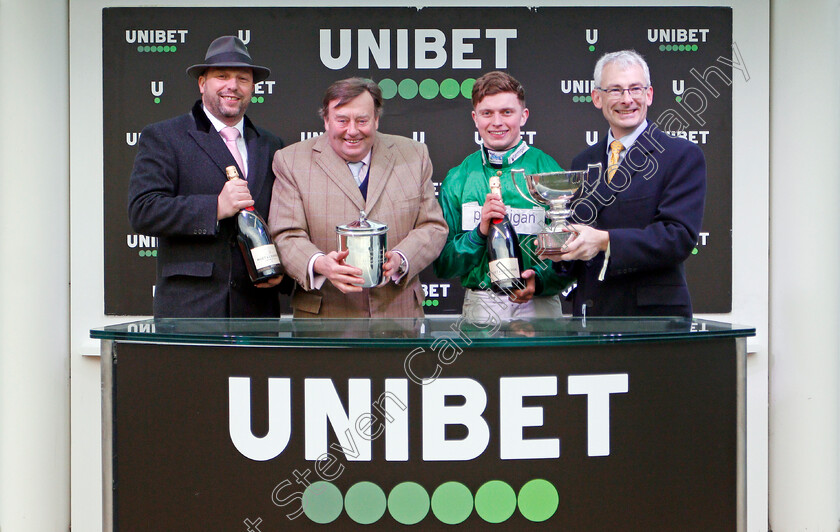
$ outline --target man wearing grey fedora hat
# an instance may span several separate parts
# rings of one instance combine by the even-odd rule
[[[252,284],[236,240],[236,216],[240,210],[252,206],[263,218],[267,218],[273,183],[271,164],[274,152],[283,147],[282,140],[264,129],[255,126],[245,114],[256,84],[271,75],[269,68],[254,64],[245,43],[233,36],[221,36],[210,44],[203,62],[188,67],[186,73],[196,79],[201,97],[187,114],[147,126],[142,130],[129,186],[128,211],[130,222],[136,232],[158,237],[157,276],[154,299],[154,317],[279,317],[279,294],[283,275],[256,286]],[[243,179],[227,181],[225,169],[235,165]]]

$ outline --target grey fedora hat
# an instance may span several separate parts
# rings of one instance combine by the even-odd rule
[[[252,68],[255,83],[265,80],[270,74],[270,69],[263,66],[254,65],[250,55],[243,41],[234,36],[222,36],[214,40],[209,46],[206,53],[204,62],[190,66],[186,71],[188,75],[197,79],[209,68]]]

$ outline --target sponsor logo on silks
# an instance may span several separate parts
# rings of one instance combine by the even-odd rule
[[[427,284],[423,283],[422,286],[425,298],[422,306],[435,307],[440,306],[441,300],[447,299],[449,290],[451,285],[447,283],[435,284]]]
[[[141,257],[156,257],[157,255],[158,238],[145,235],[133,234],[128,234],[126,240],[128,247],[132,249],[138,249],[138,255]]]
[[[138,53],[172,53],[178,51],[178,45],[185,43],[189,30],[183,29],[129,29],[125,31],[126,44],[136,44]]]
[[[522,235],[532,235],[537,234],[543,231],[545,226],[545,209],[541,207],[523,208],[513,208],[506,205],[506,213],[517,234]],[[461,229],[464,231],[471,231],[479,225],[481,214],[481,206],[476,202],[470,202],[462,205],[462,225]]]

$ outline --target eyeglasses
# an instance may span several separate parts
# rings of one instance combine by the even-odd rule
[[[632,98],[640,98],[650,86],[634,86],[624,89],[615,87],[606,89],[600,87],[597,89],[607,94],[607,98],[615,99],[620,99],[625,91],[629,93]]]

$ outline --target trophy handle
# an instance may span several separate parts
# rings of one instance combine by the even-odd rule
[[[602,177],[602,162],[592,164],[588,164],[587,171],[586,180],[590,183],[594,183],[593,190],[598,186]],[[596,172],[595,179],[593,180],[590,179],[591,173],[594,169]],[[584,184],[582,184],[580,188],[584,188]]]
[[[525,169],[511,169],[511,178],[516,189],[522,197],[522,198],[536,206],[543,207],[545,206],[533,200],[530,196],[530,194],[525,194],[520,188],[517,182],[516,175],[519,174],[521,175],[523,180],[525,179]]]

